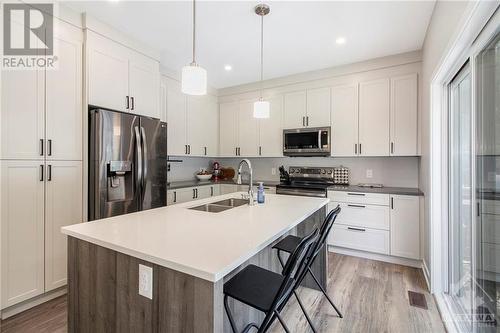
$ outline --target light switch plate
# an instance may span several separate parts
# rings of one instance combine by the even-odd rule
[[[371,169],[367,169],[366,172],[366,178],[372,178],[373,176],[373,170]]]
[[[272,175],[276,175],[276,168],[272,167],[274,168],[271,168],[271,173]]]
[[[153,271],[152,267],[147,266],[140,264],[139,265],[139,295],[141,295],[147,298],[152,299],[153,285]]]

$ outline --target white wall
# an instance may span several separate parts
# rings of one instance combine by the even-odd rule
[[[430,130],[431,126],[430,113],[430,84],[434,74],[446,53],[453,38],[462,23],[462,19],[469,5],[466,1],[438,1],[435,6],[434,10],[424,43],[423,48],[422,82],[421,131],[421,152],[422,156],[420,162],[419,187],[425,193],[423,221],[424,238],[423,255],[425,263],[429,270],[431,267],[430,244],[429,240],[430,220],[429,208],[430,190]]]

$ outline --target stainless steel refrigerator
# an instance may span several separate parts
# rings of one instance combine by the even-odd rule
[[[89,160],[89,221],[154,208],[166,206],[167,178],[167,124],[157,119],[125,113],[101,109],[92,109],[90,113]]]

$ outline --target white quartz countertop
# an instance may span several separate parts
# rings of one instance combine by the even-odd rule
[[[217,213],[205,212],[187,209],[195,206],[228,198],[241,198],[241,192],[180,204],[63,227],[62,232],[67,235],[175,270],[214,282],[219,280],[304,220],[330,201],[326,198],[319,198],[266,194],[266,204],[251,206],[245,205]]]

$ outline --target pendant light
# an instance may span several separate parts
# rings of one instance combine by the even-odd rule
[[[188,65],[183,67],[182,72],[181,89],[183,93],[191,95],[205,95],[207,92],[207,71],[196,63],[195,58],[195,48],[196,26],[196,4],[195,0],[193,0],[193,39],[192,62]]]
[[[264,52],[263,48],[264,40],[264,16],[270,13],[270,9],[269,5],[264,4],[260,4],[255,7],[255,13],[261,17],[261,30],[260,59],[261,63],[260,76],[260,97],[258,101],[254,102],[254,106],[253,115],[254,118],[270,118],[270,105],[269,101],[265,101],[263,98],[263,58]]]

